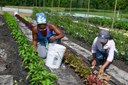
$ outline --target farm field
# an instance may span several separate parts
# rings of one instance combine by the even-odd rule
[[[127,10],[128,6],[127,5],[126,0],[115,0],[111,1],[107,0],[103,3],[101,0],[79,0],[72,0],[68,3],[65,1],[60,0],[56,2],[55,0],[50,1],[48,0],[43,1],[39,0],[39,3],[37,0],[30,3],[26,0],[23,4],[23,0],[14,2],[14,0],[8,3],[8,0],[3,2],[0,1],[0,60],[0,85],[58,85],[92,85],[94,84],[99,85],[127,85],[128,83],[128,42],[128,21]],[[59,57],[53,58],[54,56],[50,59],[62,60],[59,68],[57,69],[52,68],[46,65],[48,58],[44,59],[38,56],[38,52],[35,51],[32,43],[32,30],[33,26],[37,25],[36,17],[35,15],[40,12],[43,12],[46,16],[48,23],[52,23],[60,29],[65,36],[61,39],[61,45],[65,46],[66,50],[62,58]],[[102,28],[109,31],[111,35],[110,38],[114,40],[116,48],[118,52],[113,61],[105,71],[106,74],[102,74],[98,73],[100,66],[97,66],[94,68],[91,66],[92,58],[91,48],[93,43],[94,38],[98,35],[98,33]],[[94,83],[90,84],[89,80]],[[93,1],[97,4],[96,5],[92,2]],[[51,45],[47,42],[48,46]],[[95,77],[97,78],[92,78],[92,76]]]
[[[19,82],[19,85],[24,85],[24,83],[23,82],[27,74],[27,73],[21,65],[22,65],[22,61],[19,57],[18,52],[18,47],[16,41],[15,41],[10,33],[9,27],[8,26],[3,16],[4,15],[0,15],[0,83],[1,85],[3,84],[5,85],[7,82],[7,85],[12,85],[13,82],[11,81],[18,82]],[[3,80],[2,78],[3,75]]]
[[[74,42],[79,45],[85,48],[90,51],[90,47],[92,46],[88,46],[86,43],[85,45],[86,41],[85,43],[84,41],[79,39],[79,40],[73,38],[68,34],[65,33],[65,37],[66,36]],[[114,60],[116,66],[120,68],[121,69],[123,69],[127,67],[127,65],[123,62],[119,60]],[[127,69],[124,70],[127,72]],[[63,29],[62,29],[63,31],[65,30]]]
[[[90,51],[91,48],[90,48],[90,46],[86,44],[86,42],[84,42],[83,40],[78,40],[73,38],[68,34],[65,33],[65,36],[67,36],[70,40],[83,47],[83,48],[85,48]],[[123,62],[119,60],[114,60],[113,64],[115,65],[121,69],[124,69],[124,71],[128,72],[128,69],[126,68],[128,66]],[[73,71],[69,69],[69,73],[71,72],[72,75]],[[78,76],[76,76],[76,79],[78,79],[79,80]],[[64,31],[64,29],[62,29]],[[68,66],[67,68],[69,68]],[[81,81],[81,83],[83,82]],[[3,23],[0,23],[3,24]],[[19,79],[22,80],[22,79]],[[16,80],[19,81],[19,80]],[[2,25],[1,26],[2,26]],[[3,25],[4,26],[4,25]],[[125,69],[124,68],[125,68]],[[80,82],[79,83],[80,83]],[[77,84],[76,85],[77,85]]]

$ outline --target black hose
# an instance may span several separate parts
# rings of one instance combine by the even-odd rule
[[[28,85],[26,79],[23,74],[21,68],[20,70],[20,66],[18,62],[18,55],[16,53],[16,63],[19,73],[23,80],[24,84],[24,85]],[[14,44],[11,46],[15,49],[17,49],[15,45],[14,47],[15,44]],[[4,22],[7,24],[4,18],[2,17]],[[9,30],[8,26],[7,27]],[[17,43],[16,45],[18,46]],[[12,37],[11,36],[11,38],[12,38]],[[15,41],[15,43],[16,43],[16,42]]]
[[[23,74],[19,64],[18,62],[19,58],[17,54],[16,55],[16,63],[19,73],[23,80],[24,84],[24,85],[28,85],[27,82],[27,81]],[[17,18],[23,22],[21,23],[23,23],[28,26],[30,30],[32,29],[30,29],[32,26],[32,24],[31,24],[18,15],[16,15]],[[12,46],[16,49],[18,49],[14,46]]]
[[[18,62],[19,58],[17,54],[16,55],[16,64],[20,75],[23,80],[24,84],[24,85],[28,85],[27,82],[26,78],[24,76],[20,67],[21,67]],[[13,47],[16,49],[17,49],[14,45]]]
[[[15,61],[20,75],[24,83],[24,85],[28,85],[27,82],[26,78],[24,76],[20,67],[21,67],[18,62],[19,58],[18,56],[18,52],[14,53],[16,54],[16,61]],[[16,44],[12,44],[12,46],[16,51],[17,47],[16,49],[17,46],[18,45]],[[13,46],[15,45],[16,45],[16,46]]]

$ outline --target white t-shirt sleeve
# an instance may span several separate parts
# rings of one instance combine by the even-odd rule
[[[97,47],[96,46],[98,37],[96,37],[93,42],[91,51],[92,53],[96,53]]]
[[[108,54],[107,61],[113,62],[112,61],[114,57],[115,45],[114,41],[112,40],[109,42],[110,46],[109,53]]]

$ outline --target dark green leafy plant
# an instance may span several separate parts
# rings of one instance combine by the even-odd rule
[[[22,31],[18,29],[18,24],[13,16],[12,16],[6,12],[4,14],[5,20],[6,18],[7,23],[9,26],[11,33],[16,41],[19,47],[18,46],[19,52],[19,56],[22,58],[23,62],[23,66],[25,66],[25,68],[26,68],[28,72],[28,76],[25,78],[29,79],[29,84],[32,85],[54,85],[54,82],[57,78],[55,74],[48,72],[44,65],[44,61],[40,58],[37,56],[37,52],[36,54],[33,49],[34,49],[33,46],[29,45],[28,42],[27,38],[25,36],[22,32]]]

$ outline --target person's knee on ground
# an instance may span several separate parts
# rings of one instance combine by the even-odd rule
[[[38,56],[40,56],[40,57],[45,59],[47,56],[47,50],[45,46],[41,45],[37,45]]]

